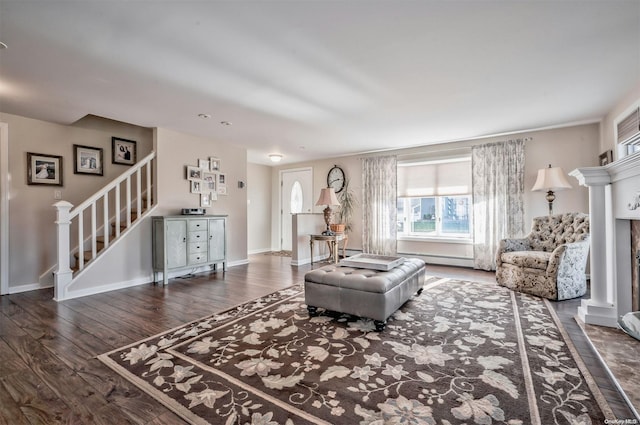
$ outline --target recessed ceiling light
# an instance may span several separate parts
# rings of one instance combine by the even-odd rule
[[[0,43],[0,49],[7,49],[8,47],[5,43],[1,42]]]
[[[212,115],[204,113],[200,113],[199,115],[198,113],[198,117],[204,119],[210,119]]]
[[[272,162],[276,163],[281,161],[283,157],[283,155],[279,154],[270,154],[269,157]]]
[[[225,126],[229,126],[233,124],[232,123],[228,121],[221,121],[220,124]]]

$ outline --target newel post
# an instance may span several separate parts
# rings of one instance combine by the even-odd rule
[[[73,205],[66,201],[60,201],[52,205],[57,209],[57,217],[56,221],[57,229],[57,267],[54,273],[54,299],[59,300],[63,298],[63,293],[60,292],[62,288],[65,288],[67,284],[71,282],[73,273],[70,267],[70,226],[71,222],[69,213]]]

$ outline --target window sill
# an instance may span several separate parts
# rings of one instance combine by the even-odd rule
[[[408,236],[404,235],[402,236],[398,236],[396,240],[401,241],[423,242],[436,243],[440,243],[463,244],[472,244],[473,240],[469,238],[464,238],[462,237],[458,238],[454,237],[434,236],[427,237],[423,236]]]

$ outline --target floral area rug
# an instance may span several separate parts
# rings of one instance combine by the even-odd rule
[[[103,362],[192,424],[250,424],[257,425],[332,424],[363,425],[408,424],[446,425],[459,424],[601,424],[614,417],[565,334],[548,301],[493,285],[428,277],[422,295],[414,297],[390,318],[385,331],[377,333],[371,321],[330,312],[311,318],[307,314],[302,285],[297,285],[100,356]]]

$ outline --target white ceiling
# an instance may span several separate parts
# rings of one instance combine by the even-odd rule
[[[430,144],[523,130],[599,120],[640,81],[640,1],[339,1],[57,1],[0,1],[0,38],[9,48],[0,51],[0,111],[69,125],[89,113],[142,126],[169,128],[248,148],[250,162],[268,163],[268,153],[283,153],[285,163],[402,147]],[[212,115],[210,119],[198,118],[201,113]]]

